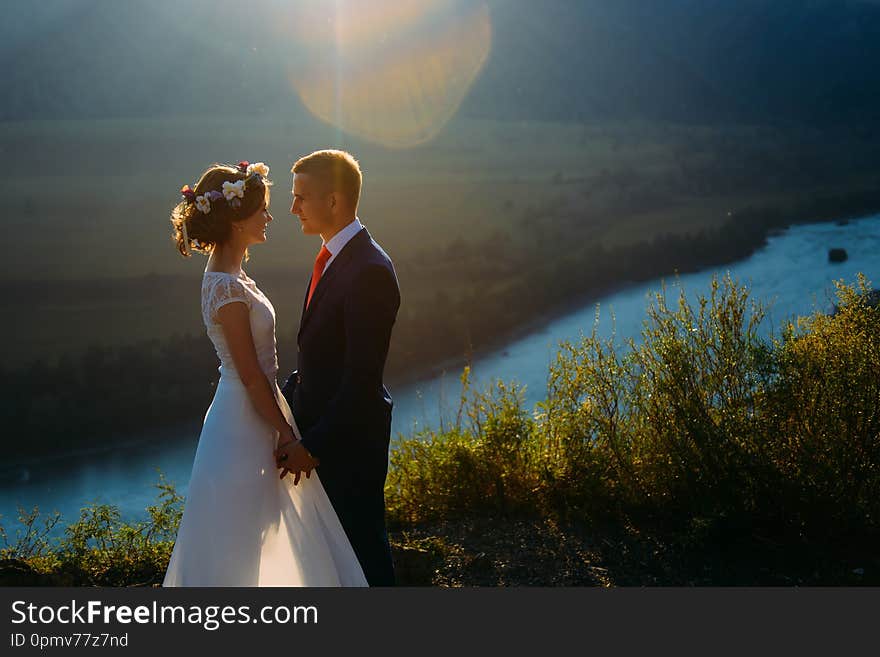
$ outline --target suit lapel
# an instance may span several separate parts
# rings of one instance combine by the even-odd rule
[[[306,286],[305,292],[302,304],[301,317],[301,326],[305,316],[306,308],[306,304],[308,300],[308,293],[311,286],[312,277],[311,275]]]
[[[318,282],[307,308],[306,301],[308,297],[308,290],[311,286],[311,277],[310,277],[304,300],[298,339],[309,320],[313,316],[321,298],[332,283],[335,276],[347,265],[362,243],[369,240],[370,236],[366,227],[354,235],[333,260]]]

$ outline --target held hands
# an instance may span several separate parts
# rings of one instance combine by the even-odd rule
[[[288,473],[294,473],[294,485],[298,484],[303,473],[309,478],[312,470],[319,464],[318,460],[313,458],[301,442],[291,437],[282,437],[274,453],[277,467],[283,470],[279,477],[283,479]]]

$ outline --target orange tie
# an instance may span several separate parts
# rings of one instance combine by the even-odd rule
[[[323,273],[327,261],[331,258],[331,253],[323,244],[316,259],[306,305],[307,309],[315,289]]]

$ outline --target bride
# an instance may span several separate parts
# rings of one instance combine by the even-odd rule
[[[365,575],[315,471],[294,480],[276,467],[273,450],[300,438],[292,413],[276,382],[275,308],[241,267],[249,246],[266,241],[266,226],[270,222],[268,166],[243,162],[236,166],[212,165],[201,177],[194,190],[184,185],[182,201],[172,210],[173,236],[181,255],[188,256],[194,251],[209,255],[201,287],[201,315],[220,362],[220,378],[200,434],[183,515],[163,586],[367,586]]]

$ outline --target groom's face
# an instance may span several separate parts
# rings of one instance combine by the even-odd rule
[[[292,190],[293,198],[291,209],[292,214],[298,216],[301,226],[302,232],[306,234],[321,234],[329,230],[333,224],[333,219],[331,199],[332,195],[326,188],[322,181],[306,173],[296,173],[294,177]]]

